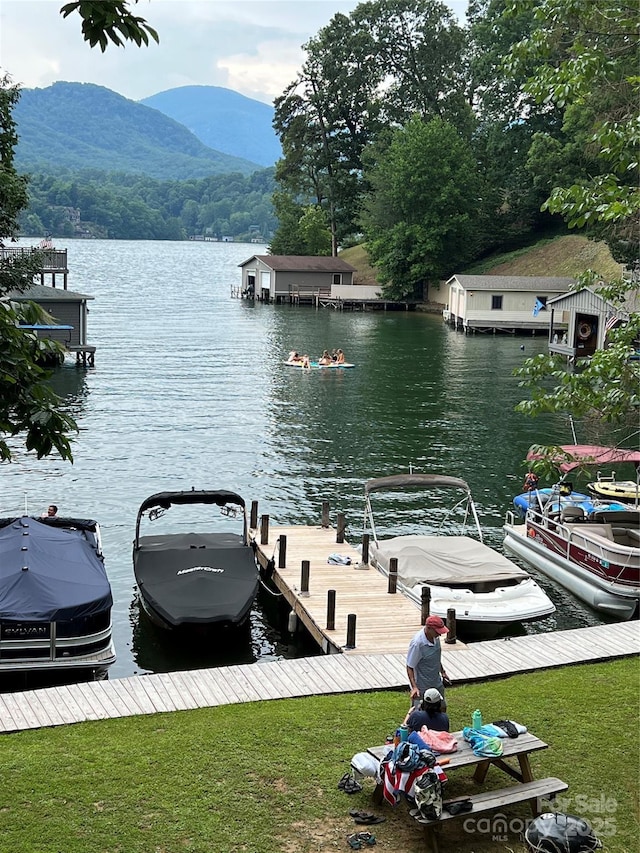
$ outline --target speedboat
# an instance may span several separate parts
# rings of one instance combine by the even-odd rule
[[[71,670],[88,670],[98,677],[103,676],[116,657],[112,636],[112,591],[106,574],[99,527],[96,521],[66,517],[37,518],[25,516],[0,519],[0,673],[32,672],[37,673]]]
[[[575,596],[606,616],[621,621],[630,619],[638,614],[640,595],[640,508],[628,505],[592,500],[590,509],[581,502],[571,503],[568,499],[572,493],[572,485],[562,480],[554,489],[554,494],[545,501],[532,499],[522,519],[509,510],[504,527],[505,547],[572,592]],[[635,451],[569,445],[562,448],[563,458],[557,465],[564,475],[584,464],[601,464],[603,458],[616,461],[634,461],[634,456],[640,457]],[[630,453],[631,460],[621,457]]]
[[[484,544],[481,526],[469,486],[464,480],[449,476],[410,473],[368,480],[365,484],[365,532],[370,535],[369,554],[370,564],[388,576],[391,558],[397,559],[397,588],[420,607],[423,587],[428,586],[430,590],[430,612],[445,619],[450,608],[455,610],[456,622],[462,633],[494,636],[509,626],[546,617],[555,611],[555,606],[543,590],[529,574],[502,554]],[[429,511],[429,526],[435,533],[401,535],[383,539],[378,537],[371,498],[375,494],[395,492],[399,510],[395,515],[396,523],[408,506],[412,524],[415,528],[415,493],[417,489],[423,498],[426,493],[454,492],[454,506],[438,506]]]
[[[238,494],[228,491],[191,491],[157,493],[145,500],[138,510],[133,548],[133,565],[140,603],[152,622],[166,630],[221,627],[239,627],[247,622],[258,590],[259,576],[253,549],[248,539],[248,526],[245,502]],[[242,523],[240,532],[169,532],[141,535],[142,520],[154,523],[172,507],[177,505],[191,507],[195,505],[218,506],[222,514],[229,517],[241,515]]]

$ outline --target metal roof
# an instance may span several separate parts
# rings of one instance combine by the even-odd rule
[[[313,272],[356,272],[355,268],[339,258],[330,256],[304,256],[270,255],[255,255],[238,265],[242,268],[255,259],[259,261],[274,271]]]
[[[39,303],[49,301],[53,301],[58,302],[63,301],[76,302],[84,300],[94,300],[93,296],[59,288],[45,285],[34,284],[23,291],[12,290],[6,294],[7,298],[14,301],[35,301]]]
[[[447,285],[455,281],[464,289],[468,291],[511,291],[540,292],[544,293],[555,291],[562,293],[568,291],[571,285],[575,283],[575,279],[567,277],[520,276],[453,275],[448,281]]]

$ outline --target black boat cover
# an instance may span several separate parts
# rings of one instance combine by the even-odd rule
[[[103,612],[112,607],[112,593],[102,560],[97,551],[94,538],[79,527],[70,529],[46,523],[24,515],[0,529],[0,619],[22,621],[71,621]],[[96,526],[94,522],[84,521],[84,525]]]
[[[240,624],[248,615],[258,590],[258,573],[253,550],[238,534],[221,532],[204,534],[192,533],[140,537],[138,547],[134,549],[134,571],[140,594],[147,608],[169,626],[176,627],[191,624]]]

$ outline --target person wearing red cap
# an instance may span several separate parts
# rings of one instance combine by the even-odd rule
[[[446,710],[446,703],[444,699],[444,682],[449,680],[441,662],[441,655],[440,636],[447,634],[448,630],[444,622],[440,617],[431,615],[426,619],[424,627],[414,636],[409,645],[406,664],[411,691],[411,700],[421,700],[427,690],[434,688],[439,691],[443,698],[441,710]]]

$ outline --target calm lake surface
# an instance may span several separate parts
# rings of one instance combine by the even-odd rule
[[[511,372],[527,357],[545,350],[544,338],[462,335],[446,327],[439,316],[400,312],[350,312],[252,303],[230,298],[231,286],[240,284],[239,264],[266,247],[246,244],[58,240],[69,256],[69,289],[91,295],[87,342],[97,347],[95,368],[78,368],[70,361],[56,371],[52,383],[79,424],[73,465],[54,459],[38,460],[17,444],[14,463],[2,466],[2,516],[24,511],[39,515],[49,503],[57,503],[61,514],[95,518],[101,523],[107,570],[114,590],[114,635],[118,657],[110,676],[294,656],[311,650],[293,644],[274,622],[272,602],[263,593],[252,616],[250,637],[243,647],[203,650],[197,657],[156,632],[138,612],[131,557],[136,515],[140,502],[157,491],[187,489],[227,489],[241,493],[248,505],[254,499],[275,524],[319,522],[322,500],[329,500],[334,524],[337,511],[346,513],[349,542],[358,543],[362,534],[364,480],[413,469],[459,476],[470,482],[488,544],[501,550],[503,518],[522,482],[525,452],[532,443],[567,443],[572,437],[561,419],[528,419],[512,410],[522,395]],[[549,580],[537,577],[559,608],[555,616],[527,628],[532,632],[600,623],[600,619]],[[346,371],[299,371],[282,365],[291,348],[314,355],[339,346],[357,367]],[[391,520],[381,516],[379,533],[392,530]]]

